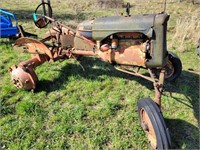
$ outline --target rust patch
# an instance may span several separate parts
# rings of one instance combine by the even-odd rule
[[[16,45],[19,46],[26,46],[27,48],[27,52],[31,54],[44,54],[48,55],[50,59],[53,59],[52,53],[51,52],[44,44],[37,40],[25,37],[23,37],[19,39],[15,42],[15,47]]]
[[[119,64],[126,65],[132,65],[145,66],[145,52],[144,54],[142,46],[134,45],[136,46],[131,46],[125,49],[120,49],[122,50],[117,51],[113,54],[111,55],[115,55],[114,56],[112,60],[113,61]]]
[[[154,149],[158,148],[157,147],[157,143],[156,136],[153,126],[147,113],[144,109],[141,109],[140,111],[141,125],[143,129],[146,133],[148,140],[150,143],[150,144],[153,148]]]
[[[122,46],[121,45],[119,50],[110,50],[112,49],[105,51],[99,51],[98,53],[99,57],[103,60],[107,62],[114,62],[121,65],[130,65],[145,66],[146,62],[145,46],[143,44],[139,45],[130,46],[130,43],[127,43]]]

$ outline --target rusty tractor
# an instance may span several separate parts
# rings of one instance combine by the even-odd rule
[[[166,12],[154,14],[136,15],[132,16],[128,14],[125,16],[116,16],[102,17],[85,21],[79,24],[76,30],[73,29],[52,18],[52,9],[49,3],[42,2],[36,9],[33,15],[35,25],[39,28],[44,28],[50,23],[53,25],[47,36],[41,40],[38,40],[25,37],[18,39],[15,43],[15,47],[21,48],[28,53],[32,54],[32,58],[17,65],[10,67],[11,79],[16,87],[28,90],[34,90],[38,81],[35,71],[36,67],[47,61],[52,62],[63,59],[76,58],[80,56],[92,56],[100,58],[104,61],[111,64],[119,71],[132,75],[141,77],[152,82],[154,86],[155,96],[153,99],[149,98],[144,98],[138,101],[138,110],[141,126],[146,134],[150,146],[154,149],[169,149],[171,145],[169,131],[166,125],[161,112],[161,98],[163,90],[163,85],[165,80],[172,81],[176,80],[182,72],[182,65],[180,59],[173,53],[167,50],[166,36],[167,34],[167,23],[170,17]],[[140,74],[140,69],[148,69],[149,75]],[[40,9],[43,9],[42,14],[38,13]]]

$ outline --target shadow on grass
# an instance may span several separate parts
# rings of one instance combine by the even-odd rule
[[[179,78],[176,83],[166,83],[166,91],[167,91],[172,93],[172,95],[169,97],[174,99],[178,102],[176,103],[181,103],[185,105],[189,108],[192,108],[195,117],[198,121],[199,124],[199,74],[194,73],[187,71],[184,70]],[[190,102],[191,105],[186,104],[183,99],[180,99],[173,95],[173,92],[174,93],[184,94],[186,100]]]
[[[198,149],[200,148],[199,143],[199,137],[198,139],[194,138],[199,134],[199,129],[193,125],[183,120],[177,119],[165,119],[165,121],[167,125],[170,129],[170,133],[172,144],[172,148],[175,149]],[[193,133],[192,135],[191,137],[191,133]],[[194,135],[195,134],[197,135]]]
[[[76,64],[69,64],[63,67],[61,71],[60,72],[59,76],[52,81],[50,80],[40,80],[37,85],[36,91],[34,92],[46,91],[47,93],[50,92],[58,90],[65,84],[68,82],[68,77],[71,76],[76,76],[78,75],[84,78],[91,80],[98,80],[102,81],[103,79],[99,77],[102,75],[113,76],[121,78],[124,78],[132,80],[133,78],[131,75],[125,74],[118,71],[114,69],[112,65],[105,63],[98,59],[94,58],[89,58],[85,57],[83,58],[85,59],[80,62],[83,67],[84,67],[85,71],[84,72],[82,68],[80,65]],[[54,85],[47,89],[48,85]],[[94,66],[98,66],[98,68],[91,68]],[[138,80],[140,80],[140,78],[135,79]]]
[[[83,71],[80,65],[75,64],[71,64],[64,66],[60,72],[60,75],[52,81],[48,80],[42,80],[38,83],[36,92],[45,91],[48,93],[54,91],[61,89],[64,84],[66,85],[68,81],[68,76],[76,76],[78,75],[84,78],[91,80],[95,80],[102,81],[101,75],[111,76],[121,78],[125,78],[130,80],[134,80],[150,89],[154,91],[152,83],[139,77],[135,77],[127,74],[122,73],[114,69],[111,64],[104,63],[100,60],[95,58],[85,58],[81,63],[84,67],[86,71]],[[183,71],[180,77],[176,83],[166,83],[166,88],[164,89],[168,92],[172,92],[171,98],[176,99],[177,103],[181,103],[193,109],[194,114],[195,118],[199,121],[199,103],[198,99],[199,91],[198,86],[199,88],[199,75],[197,74],[186,71]],[[172,136],[172,142],[173,148],[180,148],[185,144],[187,149],[191,149],[198,148],[198,139],[193,138],[188,136],[188,131],[199,133],[198,128],[187,122],[182,120],[174,119],[176,120],[168,119],[166,121],[171,130]],[[184,101],[174,96],[173,97],[173,93],[183,94],[186,98],[192,104],[190,105],[186,104]],[[99,66],[94,68],[93,66]]]

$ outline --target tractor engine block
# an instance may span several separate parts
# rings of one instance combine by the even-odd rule
[[[144,35],[139,33],[121,33],[113,35],[112,35],[103,40],[101,46],[100,45],[100,50],[98,53],[99,56],[105,61],[122,65],[134,65],[145,66],[147,53],[149,51],[148,48],[148,43]]]

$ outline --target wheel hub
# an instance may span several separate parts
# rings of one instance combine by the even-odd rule
[[[147,132],[149,131],[149,127],[148,126],[144,121],[141,125],[144,131]]]
[[[149,144],[150,144],[153,149],[156,149],[157,145],[156,135],[152,124],[149,117],[147,113],[144,109],[141,109],[140,113],[141,119],[141,123],[142,121],[141,125],[147,136]]]
[[[166,73],[165,74],[165,78],[169,78],[173,75],[175,70],[174,69],[173,64],[169,61],[167,61],[167,63],[165,67]]]
[[[25,68],[24,66],[14,66],[10,68],[11,76],[11,80],[17,88],[22,88],[28,90],[34,90],[36,86],[36,83],[38,79],[33,69],[29,68]]]

